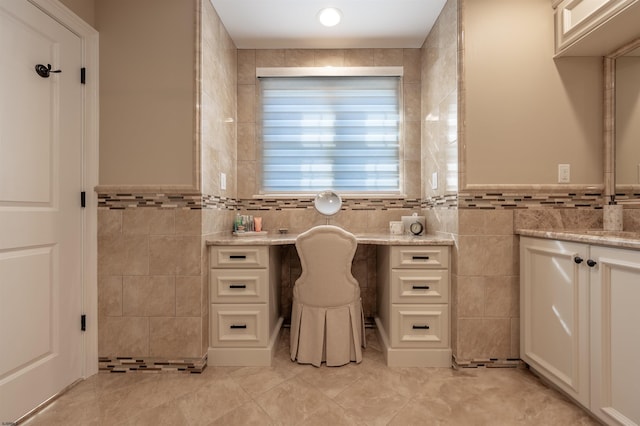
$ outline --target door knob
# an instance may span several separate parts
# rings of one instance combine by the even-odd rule
[[[597,262],[591,259],[588,259],[587,261],[587,265],[590,267],[594,267],[597,263]]]
[[[583,260],[581,257],[577,256],[574,257],[574,261],[576,264],[580,264],[584,261]]]

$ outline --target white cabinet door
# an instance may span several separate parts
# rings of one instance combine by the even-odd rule
[[[522,237],[520,246],[521,268],[521,358],[585,407],[589,406],[589,268],[582,264],[588,259],[589,249],[585,244]]]
[[[622,425],[640,425],[640,311],[638,307],[640,300],[640,251],[627,250],[601,247],[591,247],[591,258],[597,261],[591,272],[591,347],[592,363],[591,376],[592,384],[591,407],[592,412],[607,424]]]

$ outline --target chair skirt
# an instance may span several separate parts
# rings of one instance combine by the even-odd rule
[[[321,307],[305,305],[294,299],[292,309],[290,341],[291,359],[300,363],[313,365],[319,367],[323,361],[328,366],[339,366],[347,364],[352,361],[359,363],[362,359],[362,347],[366,347],[363,316],[361,301],[338,307]]]

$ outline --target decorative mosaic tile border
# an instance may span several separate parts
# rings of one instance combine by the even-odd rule
[[[453,369],[470,368],[525,368],[525,363],[518,358],[509,358],[503,359],[495,358],[491,358],[484,360],[475,360],[459,362],[453,357]]]
[[[343,198],[342,210],[379,210],[402,209],[412,209],[421,207],[421,201],[418,199],[396,199],[374,198],[361,198],[353,199]],[[275,210],[302,209],[309,209],[313,208],[314,197],[302,197],[301,198],[271,199],[272,198],[252,199],[247,199],[239,200],[237,205],[238,209],[255,210]]]
[[[176,208],[197,209],[210,208],[235,210],[237,204],[235,200],[224,197],[194,194],[138,193],[140,194],[126,193],[122,193],[110,194],[98,193],[98,208],[119,209],[151,207],[160,208]]]
[[[151,373],[172,373],[199,374],[203,372],[207,365],[207,354],[201,359],[168,360],[155,358],[151,359],[123,357],[112,358],[106,357],[99,357],[99,372],[108,373],[134,373],[138,372]]]
[[[432,208],[491,209],[521,209],[546,207],[555,208],[601,208],[603,201],[603,194],[599,192],[534,193],[530,194],[511,192],[461,192],[461,193],[427,198],[422,200],[413,198],[404,199],[370,198],[344,199],[342,210],[378,210]],[[239,210],[270,210],[309,209],[313,208],[313,197],[287,198],[275,198],[235,199],[217,196],[194,194],[134,193],[121,193],[111,194],[99,193],[98,198],[98,208],[114,209],[140,208],[144,207],[169,208]],[[617,193],[616,198],[621,201],[640,201],[640,193],[632,191]]]
[[[603,193],[579,193],[575,192],[563,193],[550,193],[524,194],[501,192],[490,193],[458,193],[458,207],[462,209],[469,209],[473,208],[486,209],[521,209],[546,207],[555,208],[601,208],[603,201]]]

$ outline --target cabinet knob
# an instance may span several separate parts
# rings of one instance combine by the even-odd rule
[[[594,267],[597,263],[597,262],[591,259],[588,259],[587,261],[587,265],[590,267]]]
[[[584,261],[583,260],[581,257],[577,256],[575,258],[574,256],[574,261],[576,264],[580,264]]]

